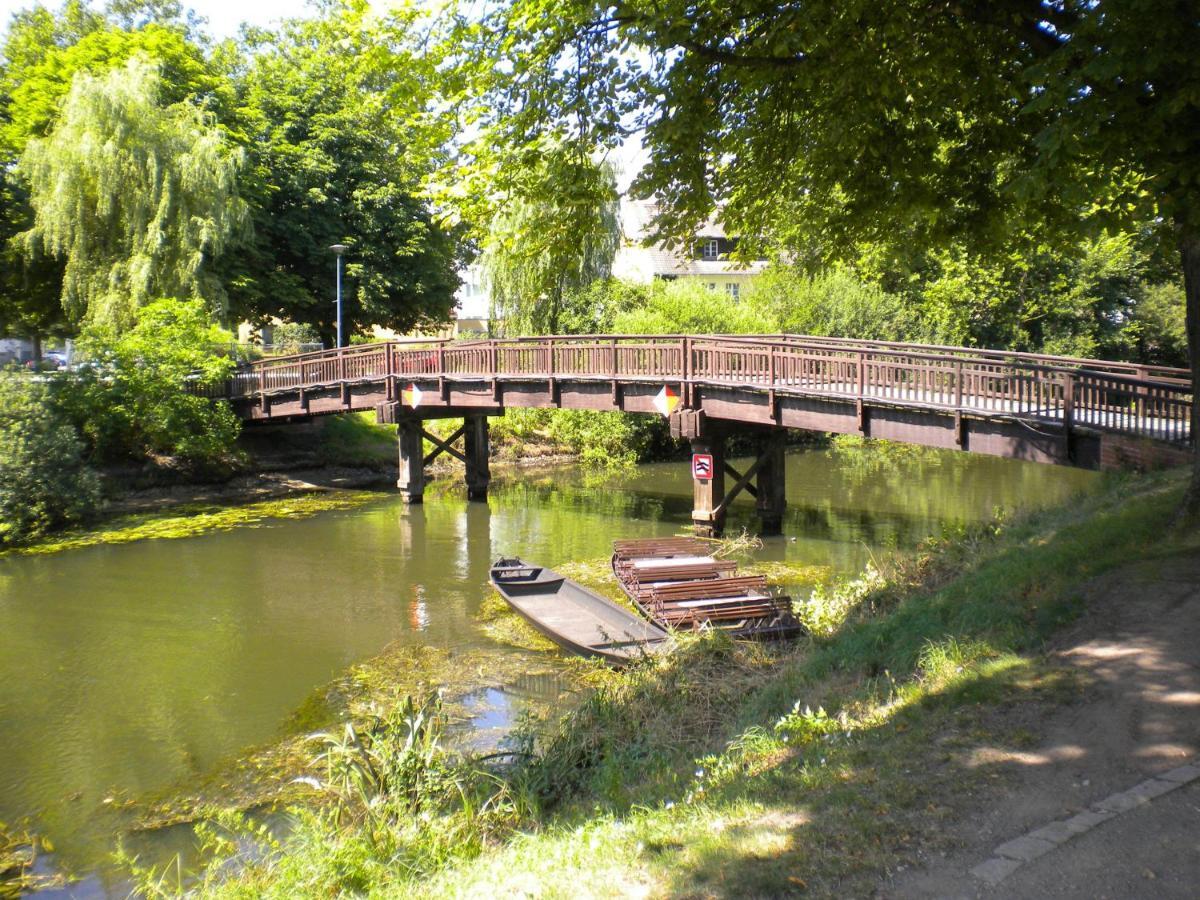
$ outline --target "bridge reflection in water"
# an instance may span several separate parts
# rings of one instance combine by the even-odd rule
[[[489,483],[487,418],[514,407],[611,410],[668,416],[673,436],[689,440],[706,465],[694,482],[693,523],[700,532],[719,533],[731,500],[744,490],[754,496],[765,533],[779,531],[784,509],[784,431],[790,429],[844,433],[1084,468],[1146,467],[1186,462],[1192,438],[1192,392],[1188,370],[1002,351],[795,336],[659,336],[595,335],[471,341],[409,341],[372,344],[259,361],[237,370],[225,392],[246,422],[293,422],[324,414],[374,409],[380,421],[398,424],[400,490],[412,504],[422,501],[427,464],[444,452],[465,462],[469,498],[485,499]],[[725,456],[730,435],[749,436],[758,447],[746,471],[738,472]],[[464,425],[447,440],[430,434],[421,425],[426,419],[463,417]]]

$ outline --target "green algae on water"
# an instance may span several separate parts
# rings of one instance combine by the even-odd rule
[[[176,506],[164,511],[120,516],[96,528],[71,530],[48,538],[32,545],[8,549],[0,555],[42,555],[100,545],[122,544],[145,540],[187,538],[211,532],[227,531],[242,527],[257,527],[270,520],[305,518],[326,511],[356,508],[380,498],[382,494],[366,491],[338,491],[334,492],[317,492],[232,506],[211,503]]]

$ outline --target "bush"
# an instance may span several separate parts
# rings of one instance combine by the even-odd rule
[[[619,312],[613,319],[613,330],[618,333],[637,334],[754,334],[770,330],[758,311],[721,290],[713,290],[701,281],[690,280],[656,281],[647,289],[644,302],[639,306]]]
[[[12,544],[33,539],[51,530],[86,518],[100,501],[97,475],[84,464],[82,453],[83,447],[75,430],[52,405],[46,384],[12,370],[0,372],[0,544]]]
[[[153,302],[138,311],[134,329],[121,333],[109,328],[88,326],[79,340],[79,353],[85,364],[66,381],[62,401],[99,458],[107,459],[166,454],[192,464],[210,464],[226,459],[239,433],[240,423],[228,404],[204,395],[220,389],[231,374],[235,363],[212,348],[229,345],[230,335],[212,324],[201,301],[164,300]]]
[[[901,296],[886,292],[877,285],[865,282],[848,270],[834,269],[812,277],[786,267],[778,266],[766,271],[751,283],[746,293],[746,304],[754,309],[759,331],[872,340],[906,341],[923,337],[918,317]]]

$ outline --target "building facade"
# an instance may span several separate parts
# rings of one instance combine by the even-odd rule
[[[671,249],[651,241],[652,223],[657,213],[657,205],[652,202],[623,199],[621,205],[622,240],[613,265],[613,276],[625,280],[646,284],[658,279],[686,279],[700,282],[712,289],[739,297],[749,282],[767,267],[767,260],[755,260],[749,263],[734,262],[729,257],[737,246],[737,239],[726,234],[723,226],[714,218],[700,228],[692,244]]]

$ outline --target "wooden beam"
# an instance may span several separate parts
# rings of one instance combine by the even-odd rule
[[[757,507],[761,533],[765,535],[779,534],[782,529],[783,518],[786,507],[786,433],[780,428],[763,436],[761,450],[764,462],[757,475]]]
[[[419,504],[423,502],[423,494],[425,481],[422,438],[423,434],[418,422],[411,420],[401,420],[398,424],[398,440],[399,472],[397,486],[407,504]]]
[[[489,434],[487,417],[482,415],[465,418],[463,436],[465,456],[464,461],[466,469],[465,476],[469,501],[486,502],[490,480],[489,457]]]
[[[711,436],[703,438],[692,438],[691,445],[694,454],[710,454],[713,458],[712,477],[708,479],[699,479],[693,478],[694,496],[692,515],[693,527],[697,534],[704,536],[719,536],[723,529],[725,512],[718,498],[723,497],[725,472],[724,461],[724,438],[717,436]]]
[[[466,430],[465,424],[444,441],[434,435],[420,428],[421,436],[435,445],[435,449],[425,456],[423,461],[426,466],[443,453],[446,453],[465,463],[467,460],[466,456],[450,445],[461,437]]]
[[[753,471],[745,477],[726,461],[724,464],[724,471],[734,479],[736,484],[741,485],[741,490],[744,490],[752,496],[757,498],[758,494],[754,485],[750,483],[749,479],[753,476]],[[731,494],[730,499],[733,499]]]
[[[716,511],[722,513],[726,512],[729,505],[744,488],[755,497],[757,493],[750,485],[750,481],[764,463],[765,457],[760,456],[737,482],[721,501]],[[732,467],[725,466],[732,472]]]

